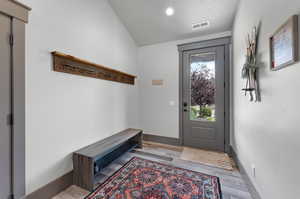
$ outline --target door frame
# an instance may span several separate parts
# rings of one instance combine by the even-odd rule
[[[11,35],[7,39],[8,45],[10,45],[11,51],[11,72],[10,76],[11,82],[11,112],[12,116],[8,118],[11,126],[11,187],[11,198],[23,198],[25,195],[25,25],[28,21],[28,17],[30,8],[16,0],[7,0],[3,1],[0,1],[0,14],[8,16],[11,20]]]
[[[178,45],[179,57],[179,141],[180,145],[183,145],[183,138],[184,140],[183,131],[184,131],[183,126],[183,76],[184,72],[183,67],[184,67],[183,58],[183,53],[186,51],[219,46],[224,46],[225,51],[224,52],[225,59],[224,61],[225,65],[224,76],[225,74],[224,81],[225,90],[224,103],[225,112],[224,123],[225,121],[224,128],[224,147],[225,145],[224,151],[229,154],[230,150],[230,77],[231,47],[231,36],[227,37],[223,37],[221,38],[202,41],[182,44]]]

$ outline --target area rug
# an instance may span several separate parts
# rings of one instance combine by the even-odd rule
[[[199,149],[192,148],[188,147],[184,147],[183,151],[180,157],[180,159],[182,159],[188,161],[194,162],[210,166],[216,167],[227,170],[232,171],[233,171],[235,167],[233,162],[231,158],[225,153],[210,151]]]
[[[134,157],[100,186],[92,193],[85,198],[88,199],[221,199],[221,190],[218,176],[217,177],[193,171],[175,167],[152,161],[136,157]]]

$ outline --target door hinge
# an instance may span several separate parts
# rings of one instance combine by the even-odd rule
[[[13,126],[14,121],[13,120],[13,114],[8,114],[7,117],[7,125],[12,126]]]
[[[7,198],[10,199],[14,199],[15,198],[13,194],[12,194]]]
[[[9,41],[10,45],[13,46],[14,44],[14,35],[12,34],[10,34]]]

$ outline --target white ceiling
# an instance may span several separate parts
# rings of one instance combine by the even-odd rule
[[[223,32],[226,31],[231,30],[237,6],[239,0],[109,0],[110,4],[127,28],[138,45],[146,45],[163,42],[200,36],[207,34]],[[210,27],[205,29],[194,31],[192,29],[192,24],[203,21],[204,20],[210,20]],[[170,4],[175,8],[175,14],[170,17],[166,16],[165,11]]]

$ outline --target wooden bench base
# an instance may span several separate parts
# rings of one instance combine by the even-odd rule
[[[142,130],[136,129],[128,129],[109,137],[105,139],[74,152],[73,156],[74,178],[74,184],[90,191],[93,191],[97,176],[100,174],[101,170],[113,161],[124,153],[136,147],[138,148],[142,148]]]

